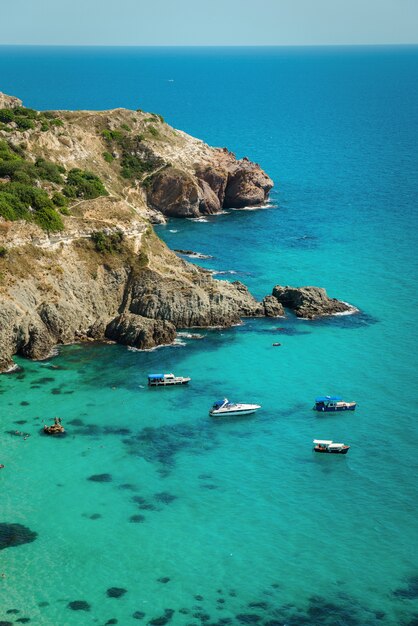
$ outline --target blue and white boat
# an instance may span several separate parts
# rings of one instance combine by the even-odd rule
[[[347,410],[354,411],[356,407],[356,402],[344,402],[340,396],[320,396],[315,399],[315,406],[312,408],[317,411],[326,412],[345,411]]]
[[[188,377],[181,377],[171,373],[167,374],[148,374],[148,386],[164,386],[181,385],[188,384],[192,378]]]
[[[213,417],[230,417],[244,415],[248,415],[256,412],[262,406],[255,404],[233,403],[226,398],[215,402],[209,412],[209,415]]]

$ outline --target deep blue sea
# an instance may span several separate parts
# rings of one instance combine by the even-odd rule
[[[323,286],[333,296],[358,306],[360,314],[309,322],[289,316],[283,320],[249,320],[230,330],[207,330],[199,341],[183,337],[177,346],[139,353],[120,346],[66,346],[49,362],[18,361],[23,370],[0,378],[1,523],[20,523],[37,534],[34,541],[0,552],[0,624],[23,623],[46,626],[106,625],[237,626],[416,626],[418,622],[417,505],[417,347],[418,47],[193,49],[169,48],[0,48],[0,90],[22,98],[26,106],[42,109],[98,109],[125,107],[160,113],[173,126],[260,163],[275,181],[269,209],[234,211],[200,221],[172,220],[157,231],[170,247],[195,250],[214,257],[201,263],[226,280],[241,280],[260,298],[278,284]],[[216,422],[207,417],[212,401],[220,397],[261,403],[259,414],[244,420]],[[312,411],[314,396],[333,392],[359,403],[355,413],[323,416]],[[192,376],[190,387],[152,391],[145,387],[147,373],[157,370]],[[312,438],[330,438],[352,446],[347,457],[313,455]],[[68,437],[58,441],[39,436],[40,425],[59,414],[68,428]],[[30,434],[28,438],[12,435],[15,430]]]

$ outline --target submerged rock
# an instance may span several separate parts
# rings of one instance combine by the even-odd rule
[[[68,603],[67,607],[72,610],[75,611],[90,611],[90,607],[91,608],[89,603],[83,600],[76,600],[78,601],[73,601]]]
[[[127,590],[123,588],[114,587],[107,589],[106,593],[108,597],[114,598],[118,598],[122,597],[126,592],[127,594]]]
[[[102,482],[102,483],[106,482],[111,482],[112,478],[111,474],[105,473],[103,474],[93,475],[88,478],[89,481],[96,482]]]
[[[21,545],[35,541],[38,534],[23,525],[16,523],[0,523],[0,550]]]
[[[325,289],[313,286],[299,287],[282,286],[278,285],[273,288],[272,296],[284,307],[290,309],[299,317],[309,319],[341,313],[356,312],[358,309],[346,303],[333,298],[328,297]]]

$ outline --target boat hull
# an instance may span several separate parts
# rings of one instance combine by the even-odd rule
[[[340,407],[332,407],[324,406],[320,407],[314,406],[313,409],[319,412],[335,412],[350,411],[354,411],[356,407],[356,403],[352,405],[348,405]]]
[[[347,454],[349,449],[349,446],[338,450],[333,450],[317,448],[315,446],[314,450],[315,452],[325,454]]]
[[[249,415],[254,413],[259,409],[257,408],[252,408],[252,409],[224,411],[211,411],[210,410],[209,415],[213,417],[231,417],[245,415]]]
[[[158,382],[153,382],[147,384],[151,387],[169,386],[184,385],[185,385],[189,383],[191,381],[187,380],[183,380],[185,381],[178,381]]]

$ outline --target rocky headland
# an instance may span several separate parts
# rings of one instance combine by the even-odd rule
[[[58,111],[40,112],[24,108],[17,98],[0,94],[0,371],[11,370],[15,353],[33,359],[46,359],[56,345],[85,340],[111,340],[139,348],[148,348],[173,342],[178,328],[228,326],[238,323],[245,316],[281,316],[286,306],[305,317],[337,312],[337,304],[322,294],[308,301],[304,291],[301,302],[285,288],[275,287],[272,294],[259,303],[242,283],[215,280],[209,272],[178,257],[155,234],[151,223],[164,222],[167,216],[195,217],[233,207],[256,206],[265,202],[273,183],[258,165],[246,159],[238,160],[227,149],[216,149],[167,125],[159,115],[121,109],[109,111]]]

